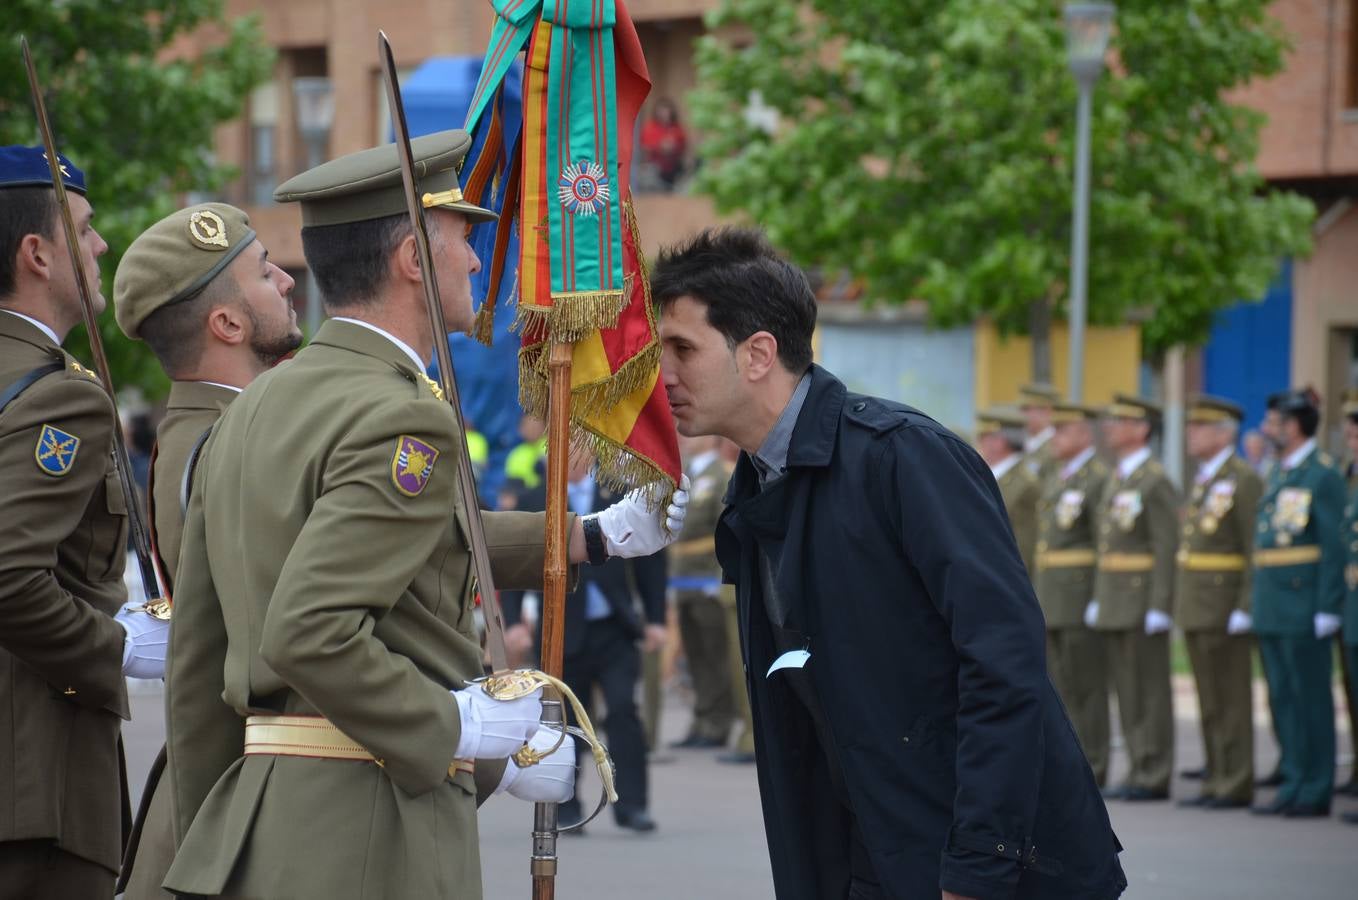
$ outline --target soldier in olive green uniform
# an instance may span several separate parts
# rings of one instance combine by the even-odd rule
[[[1060,393],[1051,385],[1044,382],[1025,385],[1020,389],[1019,406],[1025,422],[1026,435],[1023,446],[1025,467],[1040,484],[1044,484],[1059,467],[1050,441],[1054,433],[1053,407],[1060,402]]]
[[[1335,773],[1335,731],[1332,686],[1332,637],[1340,630],[1343,594],[1344,544],[1339,533],[1345,500],[1345,483],[1329,457],[1315,447],[1320,414],[1312,394],[1296,390],[1278,399],[1276,407],[1281,416],[1282,458],[1270,477],[1258,510],[1253,585],[1253,625],[1259,639],[1280,746],[1282,783],[1274,802],[1254,809],[1259,813],[1301,818],[1327,816]]]
[[[178,559],[193,458],[222,412],[246,385],[302,342],[289,298],[294,281],[268,259],[244,212],[223,203],[195,204],[164,218],[135,240],[120,262],[114,285],[116,322],[130,339],[146,341],[172,381],[165,417],[158,428],[150,479],[150,511],[153,551],[168,594],[174,595],[173,575]],[[175,855],[168,783],[160,778],[166,758],[162,750],[148,778],[122,869],[128,900],[171,897],[160,886]]]
[[[1000,490],[1017,544],[1030,578],[1034,578],[1037,535],[1037,509],[1042,489],[1037,477],[1022,463],[1024,418],[999,410],[991,410],[977,416],[976,433],[978,450],[989,466]]]
[[[1151,458],[1149,442],[1160,411],[1149,401],[1118,394],[1104,416],[1105,441],[1118,458],[1099,501],[1099,555],[1093,602],[1089,611],[1090,625],[1105,634],[1111,685],[1116,694],[1130,769],[1125,783],[1106,792],[1108,797],[1135,801],[1167,799],[1172,771],[1174,743],[1169,645],[1178,538],[1179,495],[1158,462]]]
[[[112,897],[128,812],[119,744],[121,720],[129,717],[124,674],[158,678],[167,626],[139,611],[119,607],[127,600],[123,577],[128,527],[126,502],[112,458],[114,415],[110,399],[94,373],[61,350],[61,340],[81,319],[79,294],[43,148],[5,147],[0,148],[0,202],[6,211],[0,233],[0,474],[0,665],[0,827],[0,898],[29,900]],[[97,260],[108,248],[92,225],[83,174],[63,156],[60,165],[96,310],[103,308]]]
[[[1351,713],[1353,707],[1352,698],[1358,695],[1358,392],[1353,392],[1343,407],[1345,441],[1350,461],[1347,468],[1348,499],[1341,528],[1341,538],[1345,547],[1345,597],[1342,609],[1342,627],[1343,657],[1347,664],[1348,690]],[[1344,812],[1340,818],[1351,824],[1358,824],[1358,812]],[[1348,793],[1355,793],[1351,786],[1358,783],[1358,763],[1355,763]],[[1352,743],[1358,747],[1358,729],[1350,732]]]
[[[721,572],[715,556],[714,536],[732,467],[721,459],[719,449],[720,438],[681,438],[681,447],[687,460],[686,469],[692,484],[690,508],[686,521],[686,533],[669,549],[670,585],[676,600],[679,626],[694,691],[693,719],[686,737],[673,746],[698,748],[725,746],[734,718],[733,679],[730,671],[726,614],[720,598]]]
[[[1181,801],[1179,805],[1219,809],[1249,806],[1253,792],[1253,718],[1250,623],[1252,555],[1256,512],[1263,485],[1255,471],[1234,452],[1243,411],[1232,402],[1200,395],[1189,403],[1187,433],[1188,452],[1199,464],[1192,491],[1185,506],[1178,562],[1175,618],[1183,630],[1197,686],[1206,763],[1201,795]]]
[[[1059,402],[1052,410],[1053,435],[1050,444],[1056,468],[1044,485],[1038,509],[1038,541],[1036,547],[1035,588],[1046,622],[1048,668],[1068,712],[1096,779],[1101,786],[1106,780],[1109,752],[1109,718],[1105,654],[1102,636],[1087,626],[1084,613],[1093,595],[1096,554],[1096,506],[1109,473],[1094,452],[1092,423],[1098,412],[1087,407]]]
[[[260,376],[225,412],[199,456],[181,548],[167,685],[169,770],[178,851],[164,885],[175,892],[236,897],[477,898],[481,895],[475,812],[477,798],[502,789],[524,800],[562,802],[573,793],[573,742],[529,769],[503,761],[530,737],[537,748],[550,733],[537,734],[538,694],[500,703],[467,682],[480,674],[482,653],[474,625],[468,519],[476,507],[456,489],[454,455],[462,438],[453,412],[423,372],[434,345],[393,144],[329,162],[280,186],[277,199],[302,202],[304,251],[331,318],[297,357]],[[462,200],[455,171],[471,143],[465,132],[441,132],[412,141],[447,323],[458,330],[472,324],[469,274],[480,266],[466,241],[467,223],[492,215]],[[571,561],[655,553],[682,525],[684,496],[679,491],[664,525],[634,495],[587,519],[571,518]],[[528,588],[541,584],[544,520],[539,513],[487,513],[483,522],[497,585]]]

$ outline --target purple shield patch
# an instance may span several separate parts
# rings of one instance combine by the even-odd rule
[[[426,443],[407,435],[401,435],[392,462],[392,477],[394,485],[399,492],[410,497],[418,496],[427,485],[440,451]]]

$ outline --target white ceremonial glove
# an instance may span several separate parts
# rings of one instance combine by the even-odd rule
[[[1250,613],[1237,609],[1231,612],[1227,625],[1227,631],[1228,635],[1240,635],[1249,633],[1252,629],[1252,617]]]
[[[1322,640],[1330,637],[1339,631],[1342,625],[1342,620],[1340,616],[1331,613],[1317,612],[1314,616],[1314,631],[1317,639]]]
[[[621,500],[596,515],[609,557],[633,558],[651,555],[673,542],[682,530],[689,498],[690,479],[685,475],[667,507],[663,524],[655,513],[648,510],[642,491],[631,491]]]
[[[1144,630],[1146,635],[1155,635],[1169,631],[1173,625],[1171,617],[1162,611],[1151,609],[1146,614],[1144,621]]]
[[[521,769],[511,757],[506,767],[503,778],[493,793],[498,794],[506,792],[519,799],[531,802],[565,803],[573,797],[575,792],[576,764],[575,739],[568,735],[558,749],[535,765]],[[547,728],[541,728],[528,743],[532,749],[544,752],[551,749],[560,737],[560,733]]]
[[[139,604],[134,605],[129,603],[121,608],[114,618],[123,628],[126,634],[123,654],[122,669],[124,675],[144,679],[164,678],[170,625],[170,620],[158,619],[146,613]]]
[[[502,701],[494,699],[485,693],[479,683],[464,689],[450,692],[458,704],[461,723],[461,735],[454,756],[463,759],[490,759],[507,758],[527,742],[537,732],[542,711],[540,687],[531,694],[514,700]]]
[[[1084,622],[1086,627],[1093,628],[1098,619],[1099,604],[1097,600],[1092,600],[1088,604],[1084,613]]]

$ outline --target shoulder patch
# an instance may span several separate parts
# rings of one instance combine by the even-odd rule
[[[400,435],[391,465],[392,480],[395,487],[401,494],[411,497],[417,497],[427,485],[440,451],[428,444],[407,435]]]
[[[64,476],[71,470],[81,442],[79,438],[45,423],[40,432],[34,454],[37,465],[44,473],[56,477]]]

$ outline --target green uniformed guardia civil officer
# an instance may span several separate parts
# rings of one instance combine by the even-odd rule
[[[1084,613],[1093,596],[1097,537],[1096,507],[1109,474],[1106,466],[1095,454],[1093,425],[1098,410],[1083,405],[1055,402],[1050,410],[1052,433],[1049,444],[1055,468],[1043,486],[1038,508],[1038,537],[1035,556],[1034,587],[1045,618],[1048,670],[1072,721],[1083,750],[1099,786],[1106,782],[1110,745],[1110,721],[1105,654],[1102,635],[1089,628]]]
[[[1188,404],[1186,434],[1188,455],[1197,462],[1197,470],[1184,509],[1175,596],[1175,618],[1184,634],[1197,688],[1205,761],[1202,789],[1198,796],[1179,801],[1181,806],[1221,809],[1245,807],[1252,801],[1254,748],[1252,707],[1251,571],[1256,511],[1264,485],[1251,466],[1235,453],[1243,412],[1238,405],[1220,398],[1198,395]]]
[[[300,345],[302,338],[291,302],[294,280],[270,260],[244,211],[222,203],[203,203],[180,210],[157,222],[134,241],[121,259],[114,281],[115,319],[126,336],[147,343],[172,381],[165,416],[157,430],[149,490],[153,553],[172,598],[193,458],[216,420],[246,385]],[[159,778],[165,762],[162,753],[148,779],[123,866],[127,900],[172,897],[160,887],[175,853],[167,781]]]
[[[685,532],[669,551],[669,585],[675,599],[678,622],[693,688],[693,716],[686,736],[671,746],[682,748],[717,748],[725,745],[736,718],[735,683],[730,670],[726,611],[723,604],[721,571],[716,556],[714,533],[724,507],[723,499],[733,467],[720,456],[721,437],[710,436],[680,437],[680,447],[692,486]]]
[[[1060,402],[1061,396],[1055,387],[1045,381],[1023,385],[1019,393],[1019,408],[1025,423],[1025,435],[1023,447],[1025,468],[1041,483],[1045,483],[1057,467],[1050,439],[1055,431],[1053,416],[1054,406]]]
[[[1037,522],[1037,508],[1042,489],[1038,476],[1023,465],[1024,427],[1025,421],[1022,416],[999,409],[991,409],[977,416],[975,433],[978,452],[989,466],[1000,490],[1019,550],[1030,577],[1034,576],[1036,564]]]
[[[1117,459],[1098,503],[1099,551],[1093,601],[1088,610],[1089,625],[1103,634],[1109,665],[1110,685],[1116,695],[1129,766],[1125,782],[1104,792],[1107,797],[1132,801],[1162,800],[1168,797],[1173,760],[1174,742],[1169,640],[1171,628],[1178,539],[1178,493],[1158,462],[1152,458],[1149,443],[1159,420],[1159,408],[1150,401],[1117,393],[1102,419],[1105,443]]]
[[[1340,532],[1344,550],[1345,597],[1342,608],[1342,649],[1347,666],[1349,697],[1358,696],[1358,391],[1351,391],[1342,409],[1344,417],[1344,438],[1349,460],[1347,474],[1348,497]],[[1341,813],[1341,820],[1351,824],[1358,824],[1358,810]],[[1351,775],[1349,794],[1358,793],[1351,786],[1358,783],[1358,773]],[[1358,733],[1351,732],[1351,741],[1358,743]]]
[[[79,294],[47,162],[41,147],[0,147],[0,499],[0,691],[6,713],[0,720],[0,898],[111,898],[120,857],[126,798],[121,790],[120,725],[129,714],[123,674],[157,678],[162,672],[167,625],[123,604],[128,512],[111,456],[115,422],[112,404],[95,374],[61,349],[62,340],[82,318]],[[78,253],[99,311],[103,308],[98,259],[108,248],[94,226],[83,173],[63,156],[60,167],[79,239]]]
[[[573,794],[574,758],[570,741],[539,765],[521,769],[504,761],[527,740],[546,749],[556,736],[538,731],[539,695],[497,702],[469,682],[483,671],[474,620],[467,520],[475,500],[458,496],[454,457],[461,439],[453,412],[423,373],[433,349],[414,238],[408,220],[394,144],[335,159],[279,186],[276,200],[301,203],[305,257],[331,317],[297,356],[257,378],[225,412],[198,459],[175,582],[174,626],[167,678],[167,729],[177,853],[164,885],[175,892],[227,897],[476,898],[481,895],[476,823],[477,798],[501,790],[525,800],[562,802]],[[480,264],[466,241],[467,225],[493,215],[462,200],[456,172],[471,142],[464,132],[451,130],[412,141],[446,321],[462,330],[472,323],[469,276]],[[632,495],[586,522],[572,518],[569,559],[647,555],[681,529],[686,495],[678,491],[665,520]],[[485,532],[498,586],[529,589],[542,583],[544,521],[541,513],[486,513]]]
[[[1269,406],[1279,414],[1279,463],[1271,474],[1258,510],[1253,563],[1253,626],[1259,640],[1280,747],[1282,782],[1274,801],[1254,807],[1259,814],[1304,818],[1328,816],[1335,773],[1336,740],[1332,691],[1333,637],[1340,630],[1344,583],[1344,545],[1339,534],[1345,501],[1345,484],[1332,459],[1317,448],[1315,439],[1320,419],[1317,400],[1309,390],[1297,390],[1273,398]]]

